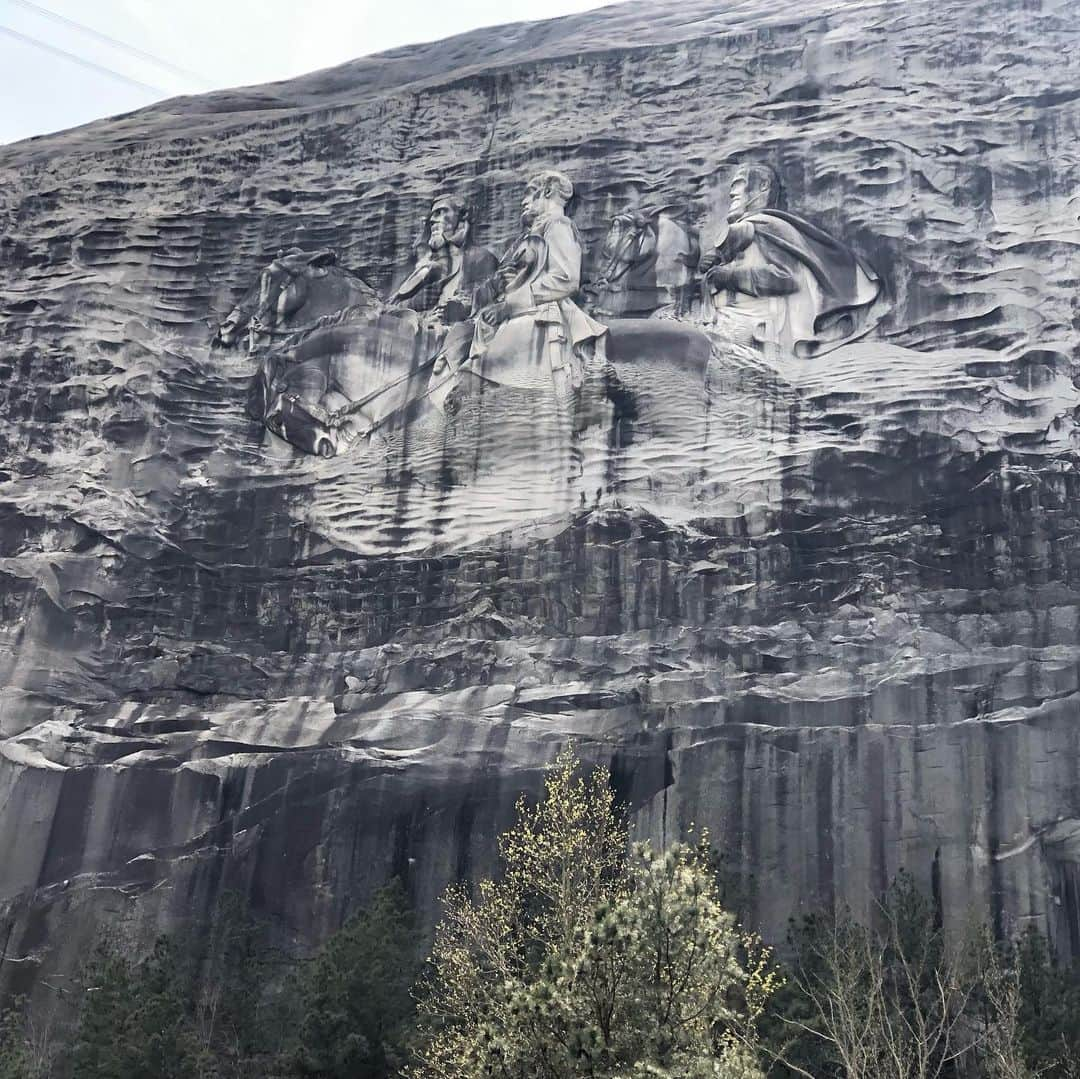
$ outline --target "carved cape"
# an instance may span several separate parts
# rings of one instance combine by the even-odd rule
[[[882,292],[882,282],[874,270],[861,260],[854,251],[809,221],[781,210],[765,209],[746,215],[732,225],[733,234],[742,229],[751,234],[746,255],[729,265],[731,284],[736,291],[752,297],[786,296],[787,319],[781,335],[786,345],[799,356],[813,356],[867,328],[869,310]]]

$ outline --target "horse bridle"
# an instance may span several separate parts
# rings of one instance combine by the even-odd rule
[[[607,263],[602,269],[597,284],[610,286],[621,281],[636,265],[636,259],[624,257],[635,244],[639,255],[649,227],[647,220],[642,220],[641,224],[636,223],[633,216],[629,214],[621,214],[616,216],[615,220],[623,220],[632,225],[638,225],[634,231],[627,230],[625,237],[615,249]]]
[[[275,326],[266,326],[259,317],[258,311],[275,306],[282,295],[301,273],[302,269],[293,270],[283,265],[279,265],[278,271],[288,276],[278,289],[277,298],[272,306],[268,301],[260,301],[253,312],[247,313],[248,348],[249,352],[254,350],[253,336],[257,333],[272,338],[280,338],[304,333],[318,328],[320,324],[318,320],[306,326],[298,326],[279,329]],[[237,308],[244,312],[243,306],[238,304]],[[270,273],[270,269],[263,272]]]

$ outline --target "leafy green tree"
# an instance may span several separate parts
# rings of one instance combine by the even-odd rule
[[[396,882],[378,892],[369,905],[332,936],[300,973],[295,983],[299,1015],[298,1042],[290,1056],[297,1075],[333,1079],[378,1079],[399,1075],[415,1009],[410,990],[421,964],[412,913],[400,883]]]
[[[410,1074],[427,1079],[463,1079],[476,1073],[475,1054],[513,1025],[511,993],[534,980],[543,961],[568,950],[599,904],[618,898],[627,842],[627,828],[616,812],[607,775],[598,769],[588,778],[577,775],[575,759],[563,753],[547,778],[544,797],[531,811],[523,798],[518,804],[518,823],[498,840],[503,872],[500,881],[480,880],[473,895],[468,885],[451,886],[444,899],[444,915],[437,929],[429,966],[429,978],[421,993],[418,1061]]]
[[[765,954],[750,941],[755,964],[748,971],[744,965],[748,940],[719,902],[706,850],[679,844],[659,855],[647,844],[636,846],[625,873],[625,890],[612,902],[600,904],[567,955],[557,954],[542,965],[535,981],[515,988],[510,998],[511,1027],[479,1055],[486,1071],[504,1075],[600,1076],[713,1077],[740,1079],[761,1076],[755,1055],[753,1021],[775,983]]]
[[[569,1079],[576,1076],[610,1079],[752,1079],[761,1075],[755,1060],[753,1019],[775,984],[764,951],[740,932],[721,904],[707,848],[678,845],[662,855],[641,844],[627,860],[627,827],[615,808],[607,772],[599,768],[584,778],[571,751],[562,754],[546,780],[544,797],[533,810],[520,802],[517,825],[500,839],[503,878],[478,884],[475,899],[463,888],[451,889],[433,949],[430,981],[421,999],[420,1043],[410,1075],[419,1079],[527,1079]]]

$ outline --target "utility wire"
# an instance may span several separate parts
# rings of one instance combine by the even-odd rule
[[[192,80],[209,89],[212,83],[202,76],[163,59],[157,56],[29,0],[8,0],[8,2],[89,36],[131,55],[156,65],[188,80]]]
[[[158,87],[130,77],[91,60],[0,24],[0,33],[32,46],[57,55],[95,72],[107,75],[128,84],[150,92],[156,96],[170,96],[170,92]]]

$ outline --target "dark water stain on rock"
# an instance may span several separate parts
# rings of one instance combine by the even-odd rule
[[[709,829],[749,920],[776,941],[793,913],[836,902],[865,914],[901,867],[926,885],[946,925],[977,909],[1009,925],[1034,919],[1064,954],[1080,954],[1080,732],[1080,549],[1076,293],[1078,97],[1069,87],[1075,32],[1068,3],[922,2],[892,11],[874,4],[728,7],[692,0],[672,7],[633,3],[535,26],[494,28],[258,89],[175,100],[81,129],[0,149],[0,956],[0,988],[55,1006],[41,978],[74,971],[103,924],[121,924],[135,951],[166,930],[212,922],[224,891],[241,891],[289,950],[309,951],[390,875],[402,877],[429,930],[447,883],[495,871],[495,838],[564,743],[608,767],[638,836],[670,841],[692,824]],[[768,164],[783,179],[784,206],[858,252],[881,279],[884,313],[872,333],[818,356],[774,362],[741,341],[688,335],[671,319],[615,327],[570,433],[573,479],[563,484],[523,394],[467,401],[452,421],[384,431],[383,449],[324,461],[300,455],[245,413],[256,362],[211,338],[279,249],[327,250],[383,294],[403,278],[432,196],[450,189],[471,200],[476,242],[499,252],[518,236],[522,183],[535,168],[557,166],[575,179],[572,213],[594,273],[613,213],[634,198],[678,199],[709,253],[726,229],[731,175],[744,163]]]

